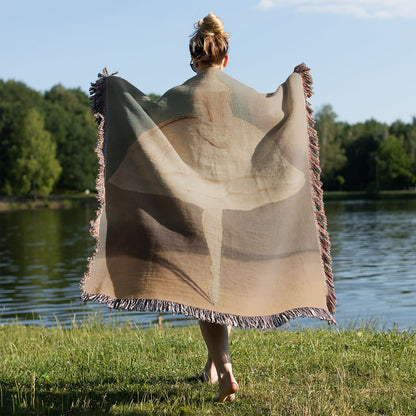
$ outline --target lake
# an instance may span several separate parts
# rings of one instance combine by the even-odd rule
[[[97,313],[103,320],[113,320],[117,323],[134,323],[145,327],[156,322],[159,314],[116,311],[109,310],[103,305],[89,303],[85,305],[80,301],[78,284],[86,268],[87,258],[93,253],[94,241],[89,235],[89,222],[94,216],[94,206],[73,209],[20,211],[0,212],[0,324],[15,322],[48,326],[55,326],[58,322],[63,326],[68,326],[75,322],[82,322]],[[336,318],[340,326],[361,325],[362,320],[374,322],[380,329],[394,328],[405,329],[416,329],[416,200],[389,199],[385,200],[365,200],[329,201],[325,203],[332,246],[333,265],[338,302]],[[189,324],[192,320],[176,315],[164,314],[164,319],[172,325]],[[316,325],[315,320],[301,319],[291,323],[290,327]]]

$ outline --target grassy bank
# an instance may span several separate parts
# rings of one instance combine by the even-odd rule
[[[416,415],[416,333],[392,331],[377,333],[370,329],[343,330],[335,331],[325,329],[298,331],[232,331],[230,344],[235,374],[241,387],[236,402],[220,405],[212,403],[217,388],[194,379],[202,368],[206,357],[206,351],[197,327],[153,329],[145,331],[126,324],[116,327],[92,324],[68,329],[48,329],[16,325],[0,327],[0,415],[247,415]]]

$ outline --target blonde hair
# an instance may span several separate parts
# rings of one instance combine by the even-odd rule
[[[191,56],[196,59],[204,65],[220,64],[225,56],[227,55],[229,34],[224,31],[224,26],[222,20],[211,12],[210,14],[197,22],[194,26],[196,30],[191,36],[189,47]]]

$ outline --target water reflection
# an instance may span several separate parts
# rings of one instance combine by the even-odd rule
[[[338,319],[355,321],[360,318],[378,318],[382,324],[390,327],[397,321],[400,327],[414,327],[416,320],[416,215],[416,200],[386,200],[376,201],[360,200],[358,201],[328,202],[326,206],[332,243],[333,263],[338,299]]]
[[[17,318],[29,323],[40,323],[54,326],[56,318],[64,325],[68,325],[74,319],[81,320],[92,312],[102,311],[105,317],[127,319],[146,325],[157,320],[156,314],[109,311],[102,305],[90,304],[84,305],[80,302],[78,284],[86,268],[86,259],[91,255],[94,243],[88,232],[90,219],[94,216],[94,206],[67,210],[49,210],[0,212],[0,323],[9,322]],[[328,201],[326,205],[332,248],[338,305],[336,318],[341,325],[364,318],[377,319],[386,327],[392,327],[395,320],[401,328],[415,327],[416,317],[416,226],[416,200],[389,200],[379,201],[355,200],[351,201]],[[190,320],[167,313],[164,318],[174,325],[179,325]],[[309,325],[313,320],[299,320]]]

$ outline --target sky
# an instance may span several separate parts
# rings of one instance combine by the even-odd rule
[[[390,123],[399,119],[407,123],[416,115],[416,41],[416,0],[408,0],[134,0],[102,1],[88,0],[0,0],[0,79],[21,81],[39,91],[44,91],[59,83],[68,88],[80,88],[87,93],[90,84],[104,67],[126,79],[144,92],[161,94],[194,75],[189,66],[188,42],[195,22],[211,12],[222,18],[226,31],[230,33],[229,63],[224,72],[262,93],[272,92],[288,77],[298,63],[304,62],[311,68],[315,94],[310,100],[315,111],[327,104],[331,104],[340,121],[351,123],[363,122],[372,118],[382,122]]]

